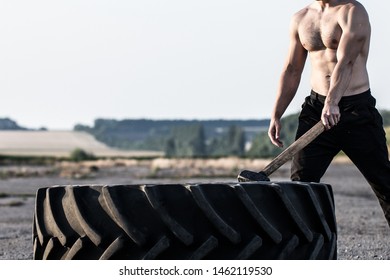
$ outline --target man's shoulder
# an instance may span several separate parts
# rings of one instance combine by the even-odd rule
[[[296,24],[298,24],[306,17],[310,14],[311,8],[310,6],[306,6],[306,7],[300,10],[293,14],[292,18],[292,22]]]
[[[369,22],[369,17],[367,12],[365,8],[360,2],[356,1],[347,1],[347,3],[341,6],[340,10],[339,11],[340,20],[343,21],[347,22],[351,20],[353,18],[357,18],[363,21],[364,22]]]
[[[313,16],[313,14],[317,13],[315,5],[315,3],[312,3],[308,5],[294,13],[292,17],[293,21],[294,21],[298,23],[305,18],[309,18],[307,17]]]
[[[293,19],[298,20],[300,20],[309,14],[311,9],[312,9],[310,5],[305,7],[293,14]]]
[[[367,12],[364,6],[360,2],[353,0],[349,1],[346,1],[346,3],[342,5],[340,10],[344,13],[352,13],[363,14],[367,14]]]
[[[351,1],[346,1],[345,6],[350,7],[354,7],[359,9],[363,9],[365,10],[364,6],[363,5],[363,4],[358,1],[354,0],[349,0]]]

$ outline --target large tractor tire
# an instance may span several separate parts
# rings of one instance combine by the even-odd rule
[[[33,229],[34,259],[85,259],[89,260],[102,259],[228,259],[337,259],[337,237],[333,195],[331,186],[324,184],[293,182],[257,182],[255,183],[232,183],[141,185],[83,186],[57,186],[39,189],[37,193]]]

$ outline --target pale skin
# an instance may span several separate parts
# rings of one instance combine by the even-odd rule
[[[314,91],[326,97],[323,110],[321,116],[321,120],[326,129],[330,129],[340,121],[340,112],[338,104],[342,97],[354,95],[364,92],[370,88],[368,73],[366,66],[368,57],[371,31],[368,14],[365,9],[359,2],[352,0],[317,0],[294,15],[291,21],[290,30],[290,44],[285,64],[281,75],[275,103],[268,133],[272,143],[279,147],[284,147],[280,137],[281,126],[280,119],[297,92],[301,77],[307,57],[309,56],[312,65],[311,86]]]

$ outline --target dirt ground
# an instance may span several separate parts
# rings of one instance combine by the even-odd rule
[[[156,172],[162,172],[163,168],[155,169],[149,178],[142,178],[135,176],[146,171],[138,166],[115,166],[110,168],[90,168],[90,173],[78,176],[74,174],[70,176],[64,175],[64,172],[53,172],[45,167],[36,167],[36,171],[29,173],[24,171],[23,176],[18,173],[9,172],[10,167],[0,167],[2,174],[13,174],[1,177],[0,183],[0,260],[28,260],[33,258],[32,229],[32,224],[36,190],[41,187],[63,184],[129,184],[138,183],[205,182],[222,181],[231,182],[235,181],[235,177],[222,176],[217,178],[211,176],[207,178],[196,177],[195,179],[173,177],[156,176]],[[390,231],[376,198],[367,183],[355,167],[346,163],[335,163],[330,166],[322,182],[332,185],[336,204],[336,216],[338,228],[338,259],[345,260],[390,260]],[[288,181],[288,166],[285,166],[270,177],[272,181]]]

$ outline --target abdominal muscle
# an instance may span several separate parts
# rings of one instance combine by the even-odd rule
[[[325,96],[329,93],[331,77],[337,62],[336,54],[336,50],[329,49],[325,49],[325,50],[309,52],[312,67],[311,78],[311,85],[313,90],[318,93]],[[343,96],[349,96],[358,94],[362,93],[366,91],[370,88],[368,75],[366,67],[366,61],[360,57],[358,57],[353,66],[352,75],[351,80]]]

